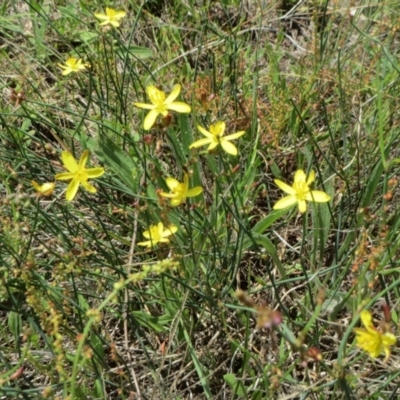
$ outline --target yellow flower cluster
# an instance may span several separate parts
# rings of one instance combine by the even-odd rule
[[[164,118],[168,117],[170,111],[181,113],[191,113],[191,107],[187,104],[177,100],[181,91],[181,85],[176,84],[168,95],[163,91],[152,85],[146,87],[146,92],[150,103],[134,102],[135,107],[149,111],[144,119],[143,128],[147,131],[152,129],[160,115]],[[71,202],[75,197],[81,184],[89,193],[95,193],[97,189],[87,181],[100,177],[105,173],[102,167],[86,169],[89,153],[85,150],[78,162],[69,152],[63,151],[61,155],[62,162],[67,171],[59,173],[55,176],[55,180],[70,181],[66,191],[66,199]],[[274,205],[274,209],[283,209],[297,204],[300,212],[304,213],[307,208],[306,202],[328,202],[331,198],[324,192],[310,189],[310,185],[315,181],[315,173],[311,171],[308,178],[303,170],[299,170],[295,173],[294,184],[290,186],[279,180],[275,180],[276,185],[288,195],[280,200]],[[206,129],[200,125],[196,127],[204,137],[195,141],[190,145],[188,149],[196,149],[207,145],[206,152],[214,151],[219,147],[229,155],[238,156],[238,149],[232,142],[244,135],[246,131],[241,131],[226,135],[226,122],[218,121]],[[200,186],[189,188],[189,174],[183,173],[183,183],[172,177],[167,177],[165,182],[170,192],[160,191],[160,196],[169,199],[171,206],[175,207],[185,203],[186,199],[200,195],[203,190]],[[168,243],[168,237],[176,232],[177,228],[173,225],[165,230],[161,222],[152,226],[142,234],[147,240],[138,244],[152,248],[156,243]],[[112,28],[119,28],[122,19],[126,16],[126,11],[118,11],[112,8],[106,7],[105,13],[95,13],[94,15],[100,22],[99,26],[108,26]],[[63,76],[83,71],[90,66],[80,58],[70,57],[62,64],[58,64]],[[53,193],[55,184],[50,182],[39,185],[36,181],[31,181],[34,187],[41,196],[49,196]]]

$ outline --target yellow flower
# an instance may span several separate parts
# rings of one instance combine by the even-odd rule
[[[36,181],[32,180],[31,183],[32,185],[36,190],[39,194],[46,197],[51,196],[54,190],[55,184],[54,182],[49,182],[42,184],[44,185],[39,185]]]
[[[162,114],[164,117],[168,115],[168,110],[175,111],[181,113],[190,113],[191,109],[190,106],[185,103],[181,102],[173,102],[178,97],[182,87],[178,84],[174,86],[174,88],[167,98],[165,92],[159,90],[154,86],[149,86],[146,88],[147,94],[152,104],[140,103],[134,103],[135,107],[151,110],[146,116],[144,122],[144,129],[149,130],[154,124],[158,115]]]
[[[119,20],[120,20],[126,16],[126,12],[122,11],[117,11],[111,8],[106,7],[106,14],[96,13],[94,14],[96,18],[97,18],[104,21],[100,23],[100,26],[107,25],[109,24],[116,28],[120,26]]]
[[[223,137],[226,126],[225,122],[218,122],[215,124],[210,126],[209,131],[200,126],[198,126],[199,131],[206,137],[195,142],[188,147],[191,149],[200,147],[205,145],[209,145],[208,151],[212,150],[219,145],[229,154],[233,155],[237,155],[238,152],[236,146],[229,142],[242,136],[246,131],[242,131]]]
[[[281,199],[274,205],[273,209],[284,209],[294,204],[298,203],[299,210],[302,214],[307,210],[306,201],[318,202],[320,203],[327,202],[331,199],[329,195],[322,191],[314,191],[310,190],[310,185],[315,181],[315,172],[311,171],[307,179],[304,170],[297,170],[295,174],[294,181],[292,187],[279,180],[274,180],[275,184],[282,190],[289,195]]]
[[[178,228],[176,226],[172,225],[165,229],[162,222],[159,222],[158,225],[152,225],[148,231],[143,232],[143,237],[150,240],[138,243],[139,246],[145,246],[149,248],[154,247],[158,243],[169,243],[168,235],[169,236],[177,232]]]
[[[66,60],[65,65],[61,64],[56,64],[63,70],[62,75],[65,76],[71,73],[72,72],[78,72],[82,70],[85,70],[89,65],[82,62],[82,59],[76,59],[75,57],[71,57]]]
[[[69,172],[58,173],[55,177],[56,180],[71,180],[66,191],[66,200],[70,201],[74,199],[78,190],[80,184],[82,184],[85,189],[91,193],[96,193],[96,188],[88,183],[88,179],[98,178],[104,174],[104,169],[100,167],[87,169],[85,167],[90,152],[87,150],[83,152],[78,164],[78,162],[74,159],[73,155],[66,151],[62,151],[62,161],[64,166]]]
[[[167,198],[171,198],[171,206],[177,206],[185,202],[187,197],[194,197],[199,195],[204,190],[199,186],[195,187],[191,189],[188,189],[189,183],[189,179],[187,174],[185,172],[183,183],[180,182],[173,178],[169,177],[166,179],[166,183],[171,192],[171,193],[160,192],[160,195]]]
[[[359,328],[355,328],[353,329],[356,334],[356,338],[357,346],[369,353],[372,358],[376,358],[383,353],[386,355],[385,362],[389,359],[390,355],[390,346],[393,346],[396,342],[396,337],[391,333],[387,332],[383,333],[378,330],[374,326],[372,322],[372,316],[370,312],[366,310],[363,310],[360,315],[361,320],[363,325],[364,325],[365,329]]]

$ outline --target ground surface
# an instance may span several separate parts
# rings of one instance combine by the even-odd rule
[[[387,361],[383,351],[374,358],[356,344],[353,327],[361,327],[359,312],[365,308],[373,314],[373,334],[398,333],[400,221],[398,215],[400,26],[398,2],[275,1],[159,1],[81,2],[10,0],[0,6],[0,199],[0,317],[1,398],[118,399],[398,399],[399,361],[396,345]],[[91,152],[87,168],[104,167],[105,175],[89,181],[98,191],[91,194],[81,186],[73,202],[65,199],[68,182],[58,180],[51,196],[38,195],[30,182],[53,182],[56,174],[64,171],[60,152],[69,151],[78,161],[84,150]],[[326,203],[307,202],[307,211],[299,214],[297,206],[273,211],[274,204],[285,195],[274,182],[276,178],[291,185],[297,169],[317,173],[312,189],[326,192],[332,199]],[[176,83],[182,87],[178,100],[191,105],[191,114],[172,112],[146,132],[142,124],[148,111],[134,106],[135,102],[150,103],[145,88],[152,84],[169,94]],[[238,155],[227,154],[221,146],[209,153],[206,146],[189,150],[189,145],[204,137],[196,126],[207,128],[218,121],[226,122],[226,135],[244,130],[246,134],[232,141],[238,149]],[[204,192],[175,207],[160,192],[168,192],[167,177],[182,181],[185,174],[190,177],[190,187],[201,186]],[[145,248],[143,232],[160,222],[178,227],[167,243]],[[126,13],[119,27],[100,26],[96,13],[104,13],[107,6]],[[86,69],[63,76],[61,67],[70,56],[82,60]]]

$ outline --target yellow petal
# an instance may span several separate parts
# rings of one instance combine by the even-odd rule
[[[309,186],[314,182],[315,178],[315,172],[312,170],[311,170],[307,180],[307,185]]]
[[[305,213],[307,209],[307,205],[305,200],[298,200],[298,204],[299,210],[301,213]]]
[[[331,198],[329,195],[322,191],[312,191],[308,193],[307,193],[305,197],[306,200],[320,203],[328,202]]]
[[[40,186],[36,181],[32,180],[31,183],[34,188],[38,191],[40,191]]]
[[[174,102],[166,105],[167,109],[181,113],[189,113],[191,112],[191,108],[188,104],[181,102]]]
[[[172,225],[170,227],[166,228],[167,229],[163,231],[161,235],[164,238],[169,236],[177,232],[178,228],[176,226]]]
[[[387,332],[382,335],[382,342],[384,346],[390,346],[394,345],[397,341],[397,339],[395,335],[391,333]]]
[[[164,229],[163,224],[164,223],[160,222],[157,224],[158,234],[161,238]]]
[[[213,142],[212,141],[207,149],[207,151],[210,151],[216,148],[219,144],[218,142],[214,141]]]
[[[193,143],[189,146],[189,149],[201,147],[205,145],[207,145],[211,143],[212,141],[213,140],[208,138],[205,138],[198,140]]]
[[[362,312],[361,310],[360,316],[362,324],[368,329],[369,329],[373,328],[372,317],[371,313],[367,310],[363,310]]]
[[[293,205],[297,203],[297,200],[295,196],[289,195],[291,196],[287,196],[281,199],[274,205],[273,209],[277,210],[280,209],[284,209]]]
[[[126,12],[124,11],[116,11],[114,15],[115,20],[116,19],[120,19],[125,17],[126,16]]]
[[[274,181],[277,186],[284,192],[290,195],[295,195],[296,193],[296,192],[293,188],[282,181],[277,179],[274,180]]]
[[[99,19],[103,20],[107,20],[110,18],[107,15],[99,13],[95,13],[94,16]]]
[[[162,192],[158,193],[161,195],[160,196],[167,198],[175,198],[177,195],[175,193],[171,193]]]
[[[185,173],[184,172],[182,188],[183,190],[180,192],[183,193],[186,195],[187,191],[188,191],[189,183],[189,178],[187,174]]]
[[[213,135],[205,129],[199,125],[197,127],[200,132],[205,136],[210,139],[214,140],[214,135]]]
[[[154,86],[151,85],[146,88],[147,93],[150,100],[155,106],[159,106],[159,105],[164,103],[165,99],[165,94],[164,92],[159,90]]]
[[[210,126],[210,131],[213,136],[222,137],[225,131],[226,127],[226,126],[225,122],[221,121],[220,121]]]
[[[169,189],[173,192],[175,192],[178,187],[179,189],[179,186],[181,183],[175,179],[171,177],[169,177],[166,179],[166,183]]]
[[[144,129],[146,130],[150,130],[153,126],[156,120],[159,113],[157,110],[158,109],[152,109],[146,116],[144,122]]]
[[[78,164],[74,158],[72,154],[66,151],[63,151],[61,155],[63,164],[66,169],[70,172],[72,173],[76,173],[78,170]]]
[[[149,240],[150,241],[138,242],[137,245],[141,246],[152,247],[152,242]]]
[[[366,334],[369,335],[368,333],[365,329],[361,328],[353,328],[353,330],[356,334],[358,340],[359,338],[361,341]]]
[[[221,143],[220,141],[221,146],[227,153],[231,155],[236,156],[238,152],[236,146],[231,143],[230,142],[223,139],[221,139]]]
[[[82,181],[80,182],[85,189],[89,192],[92,193],[96,193],[97,191],[97,189],[89,183],[86,181]]]
[[[55,179],[58,180],[62,180],[60,181],[66,180],[70,180],[74,178],[75,174],[76,173],[66,172],[62,172],[64,173],[59,173],[55,175]]]
[[[171,200],[171,205],[175,207],[176,206],[180,205],[180,204],[185,202],[186,198],[187,197],[178,196],[180,197],[176,197],[172,199]]]
[[[79,161],[79,165],[78,167],[80,170],[85,168],[85,166],[87,162],[89,155],[89,151],[87,150],[85,150],[82,154]]]
[[[154,106],[156,105],[143,103],[137,102],[133,104],[135,105],[134,106],[138,107],[139,108],[145,109],[152,110],[156,107]]]
[[[169,105],[178,97],[181,90],[181,86],[178,84],[176,84],[173,88],[172,92],[169,95],[166,99],[165,98],[164,104],[169,104]]]
[[[304,171],[302,170],[297,170],[294,177],[294,181],[295,183],[306,182],[306,176]]]
[[[97,178],[103,175],[105,171],[104,168],[100,167],[96,168],[92,168],[85,170],[86,174],[88,179],[92,179]]]
[[[66,200],[68,201],[72,201],[75,197],[77,193],[79,186],[79,180],[75,178],[69,183],[69,184],[66,191]]]
[[[245,134],[245,131],[242,131],[235,133],[224,137],[224,140],[233,140],[238,138]]]
[[[203,188],[199,186],[188,190],[186,193],[186,197],[193,197],[197,196],[203,192]]]

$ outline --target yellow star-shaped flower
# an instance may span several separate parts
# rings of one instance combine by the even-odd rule
[[[291,206],[294,204],[298,203],[299,211],[303,214],[307,208],[306,201],[317,202],[321,203],[330,201],[330,196],[322,191],[315,191],[310,190],[310,185],[315,181],[315,172],[311,171],[307,179],[304,170],[297,170],[295,174],[293,186],[290,186],[279,180],[274,180],[275,184],[282,190],[289,195],[281,199],[274,205],[273,209],[283,209]]]
[[[117,11],[111,8],[106,7],[106,14],[96,13],[94,14],[96,18],[97,18],[103,21],[98,25],[102,26],[110,24],[111,25],[116,28],[120,26],[120,25],[119,21],[126,16],[126,12],[122,11]]]
[[[383,333],[376,328],[374,326],[372,322],[372,316],[370,312],[366,310],[363,310],[360,315],[361,321],[365,328],[355,328],[353,329],[356,334],[356,342],[357,346],[368,353],[373,358],[378,358],[383,352],[385,355],[385,362],[389,359],[390,355],[390,347],[394,345],[397,341],[396,337],[392,333],[388,332]]]
[[[149,248],[153,247],[158,243],[169,243],[168,237],[177,232],[178,228],[176,226],[172,225],[165,229],[162,222],[160,222],[156,225],[152,225],[149,230],[142,233],[144,237],[149,240],[142,242],[137,243],[140,246],[145,246]]]
[[[160,114],[164,116],[164,117],[168,115],[168,110],[175,111],[181,113],[191,113],[191,108],[188,104],[181,102],[175,102],[174,100],[178,97],[182,87],[178,84],[174,86],[174,87],[171,93],[166,97],[165,92],[159,90],[154,86],[149,86],[146,88],[147,94],[152,104],[141,103],[137,102],[133,104],[139,108],[151,110],[146,116],[144,122],[144,130],[150,130],[154,124],[158,115]]]
[[[172,206],[177,206],[185,202],[187,197],[194,197],[202,193],[203,189],[199,186],[189,189],[189,179],[186,173],[184,175],[184,179],[182,183],[171,177],[166,178],[166,183],[171,192],[169,193],[162,192],[159,194],[163,197],[170,198]]]
[[[78,72],[82,70],[85,70],[88,66],[89,68],[89,64],[83,63],[82,59],[78,59],[74,57],[71,57],[66,60],[65,64],[56,64],[63,70],[61,75],[65,76],[73,72]]]
[[[227,136],[223,136],[225,131],[226,126],[225,122],[218,122],[215,124],[210,126],[209,131],[200,126],[198,126],[199,131],[206,137],[197,141],[196,141],[189,146],[190,149],[200,147],[205,145],[209,145],[207,150],[209,151],[215,149],[220,144],[223,150],[229,154],[233,155],[237,155],[238,152],[236,146],[229,142],[242,136],[246,131],[241,131]]]
[[[70,172],[64,172],[60,173],[55,176],[55,180],[71,180],[66,191],[66,200],[71,201],[75,198],[77,192],[80,184],[88,191],[91,193],[96,193],[96,188],[88,183],[88,179],[98,178],[104,174],[104,169],[100,167],[87,169],[85,168],[89,155],[89,151],[87,150],[83,152],[78,164],[78,162],[74,158],[72,154],[66,151],[62,151],[62,160],[64,167]]]

